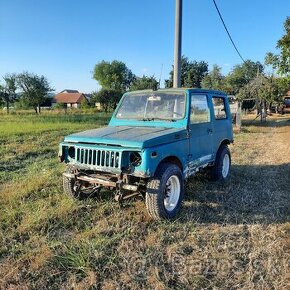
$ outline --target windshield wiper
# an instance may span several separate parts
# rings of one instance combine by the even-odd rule
[[[146,121],[152,121],[159,120],[171,122],[175,122],[177,120],[175,119],[168,119],[157,117],[150,117],[152,118],[148,117],[146,118],[141,119],[139,120]]]
[[[145,121],[153,121],[157,118],[150,117],[147,117],[145,118],[144,116],[144,118],[140,120]]]

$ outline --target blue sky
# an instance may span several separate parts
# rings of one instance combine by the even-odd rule
[[[155,75],[159,80],[162,64],[163,68],[162,79],[167,78],[173,61],[174,27],[175,0],[34,0],[0,0],[0,77],[7,73],[27,71],[45,75],[57,92],[66,88],[76,89],[88,93],[99,88],[97,82],[92,79],[92,71],[96,63],[102,60],[122,60],[137,75]],[[290,11],[290,0],[262,0],[216,0],[232,35],[240,51],[244,58],[263,61],[266,52],[275,50],[276,42],[283,34],[283,23]],[[191,59],[208,61],[209,65],[216,64],[221,65],[224,74],[241,61],[228,39],[211,0],[183,0],[183,34],[182,53]]]

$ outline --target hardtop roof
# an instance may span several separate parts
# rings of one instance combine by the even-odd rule
[[[129,93],[144,93],[149,92],[147,93],[162,92],[166,92],[168,91],[173,92],[175,91],[180,92],[184,91],[183,92],[187,91],[195,93],[207,93],[216,95],[227,96],[227,94],[226,93],[221,91],[208,89],[196,88],[161,88],[163,89],[153,90],[140,90],[127,92],[126,94]]]

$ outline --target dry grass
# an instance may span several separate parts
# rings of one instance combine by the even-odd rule
[[[56,159],[58,142],[68,133],[93,127],[104,123],[105,118],[87,114],[65,116],[47,113],[42,116],[25,115],[1,116],[0,125],[0,155],[0,289],[194,289],[290,289],[290,196],[289,192],[290,146],[290,122],[288,118],[273,117],[265,124],[251,121],[252,116],[248,117],[241,133],[235,135],[235,144],[231,147],[233,163],[231,179],[226,183],[212,183],[200,174],[186,184],[187,192],[183,211],[175,221],[154,222],[148,217],[142,200],[127,201],[125,208],[119,208],[110,192],[104,192],[98,200],[92,199],[78,202],[62,194],[61,175],[63,167]]]

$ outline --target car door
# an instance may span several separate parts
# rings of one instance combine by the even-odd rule
[[[213,134],[209,102],[210,100],[208,95],[204,94],[191,93],[190,120],[189,128],[190,132],[190,163],[191,167],[195,168],[207,163],[212,160],[213,154],[212,138]]]

